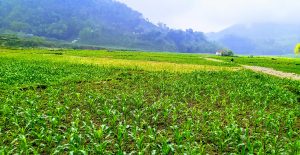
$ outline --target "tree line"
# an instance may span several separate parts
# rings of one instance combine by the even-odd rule
[[[0,0],[0,33],[18,33],[56,39],[85,44],[102,46],[107,47],[117,47],[134,49],[168,51],[199,53],[204,52],[209,53],[214,52],[219,48],[217,45],[206,40],[205,35],[201,32],[196,32],[190,29],[186,30],[177,30],[171,29],[163,24],[154,24],[145,19],[141,13],[133,10],[124,4],[113,0],[8,0]]]

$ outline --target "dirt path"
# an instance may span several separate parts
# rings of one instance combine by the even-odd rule
[[[224,61],[212,58],[205,58],[205,60],[217,62],[222,62]]]
[[[266,74],[282,78],[286,78],[294,80],[300,80],[300,75],[293,73],[289,73],[275,70],[271,68],[256,66],[252,66],[242,65],[243,68],[251,70],[255,72],[265,73]],[[224,61],[216,59],[210,58],[204,58],[209,61],[220,62],[224,62]]]
[[[300,75],[293,73],[288,73],[280,71],[275,70],[271,68],[262,67],[256,66],[249,66],[243,65],[244,68],[249,69],[256,72],[260,72],[271,75],[283,78],[287,78],[295,80],[300,80]]]

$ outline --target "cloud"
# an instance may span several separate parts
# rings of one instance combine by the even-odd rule
[[[158,22],[162,22],[173,28],[178,28],[183,29],[192,28],[196,30],[209,32],[210,31],[218,31],[233,24],[242,23],[248,24],[252,23],[265,22],[290,23],[298,23],[300,18],[299,7],[300,9],[300,0],[118,0],[123,2],[134,9],[144,14],[145,17],[156,23]]]

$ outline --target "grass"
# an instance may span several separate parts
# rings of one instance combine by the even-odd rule
[[[201,55],[192,55],[199,58],[199,62],[188,63],[190,55],[153,53],[153,59],[159,60],[151,60],[151,54],[145,54],[144,58],[138,53],[132,53],[133,57],[140,57],[124,60],[125,56],[121,58],[102,56],[102,51],[97,54],[83,56],[75,53],[85,53],[81,51],[64,51],[63,55],[40,53],[36,50],[12,51],[1,52],[0,61],[0,154],[105,154],[123,154],[127,153],[138,154],[279,154],[300,154],[300,82],[273,77],[244,70],[233,70],[237,65],[210,62],[203,59]],[[186,72],[170,69],[155,69],[159,66],[136,67],[139,62],[143,66],[143,62],[160,64],[162,68],[170,64],[199,66],[222,67],[227,69],[210,70],[199,68]],[[97,64],[98,60],[106,61],[107,65]],[[126,62],[127,66],[120,66],[122,61]],[[167,56],[173,57],[168,61]]]
[[[217,62],[212,62],[206,60],[202,57],[206,55],[192,54],[187,54],[169,53],[149,52],[119,51],[97,50],[98,51],[92,50],[71,50],[55,49],[51,50],[47,49],[36,49],[16,50],[2,49],[0,52],[12,54],[12,53],[19,54],[29,54],[40,55],[38,56],[43,55],[62,56],[66,57],[71,56],[83,58],[85,57],[90,58],[106,58],[110,59],[129,60],[154,61],[152,62],[167,62],[179,64],[190,64],[201,65],[220,66],[233,67],[238,65],[232,64],[221,64]]]
[[[236,64],[240,64],[254,66],[259,66],[272,68],[276,70],[293,73],[300,74],[300,59],[298,58],[294,58],[276,57],[270,57],[264,56],[258,57],[254,57],[252,58],[243,56],[241,57],[234,57],[234,61]],[[233,58],[229,57],[219,57],[215,56],[212,58],[215,58],[223,60],[227,62],[231,62],[229,61]]]
[[[204,59],[198,55],[189,55],[182,58],[180,56],[174,54],[158,54],[154,53],[151,60],[151,55],[140,52],[138,53],[134,53],[131,55],[138,55],[136,56],[132,56],[132,58],[126,59],[125,60],[126,54],[131,52],[113,52],[112,56],[113,55],[118,55],[117,57],[109,56],[109,53],[106,51],[99,51],[98,56],[95,56],[95,52],[94,52],[88,56],[83,56],[81,51],[76,52],[72,51],[71,52],[67,51],[61,52],[61,53],[49,51],[48,50],[39,52],[35,50],[28,50],[24,52],[23,50],[19,51],[3,51],[2,56],[14,58],[18,59],[22,59],[33,60],[31,59],[39,60],[39,59],[56,62],[67,62],[77,64],[79,63],[84,64],[88,64],[101,66],[106,67],[118,67],[135,69],[139,69],[151,71],[158,71],[181,72],[191,72],[197,70],[217,70],[231,70],[233,71],[241,69],[237,65],[222,63],[212,63]],[[166,59],[168,55],[170,55],[170,60]],[[85,51],[88,53],[91,51]],[[142,59],[144,56],[145,60]]]

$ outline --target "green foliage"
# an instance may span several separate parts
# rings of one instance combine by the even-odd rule
[[[67,43],[62,41],[56,40],[48,40],[42,37],[30,36],[22,34],[20,35],[7,34],[4,34],[0,35],[0,47],[5,48],[51,48],[59,48],[78,49],[91,49],[95,50],[104,49],[104,48],[98,46],[84,45]]]
[[[0,33],[8,32],[29,34],[54,39],[62,40],[70,42],[74,40],[78,40],[78,42],[83,44],[94,45],[111,48],[122,48],[142,50],[189,52],[193,53],[206,52],[204,53],[213,52],[219,47],[207,41],[203,33],[190,30],[183,31],[181,30],[172,30],[165,26],[157,26],[144,19],[140,13],[133,10],[122,3],[112,0],[48,0],[17,0],[3,1],[0,2]]]
[[[297,44],[294,50],[294,53],[298,55],[299,53],[300,55],[300,43],[298,44]]]
[[[196,55],[151,53],[145,53],[125,52],[122,56],[122,52],[72,51],[60,51],[64,55],[55,55],[53,51],[47,51],[29,50],[18,51],[6,50],[0,50],[0,140],[0,153],[5,154],[128,154],[263,154],[299,154],[300,148],[299,142],[300,133],[299,128],[300,112],[299,99],[300,85],[299,81],[291,81],[243,70],[237,71],[197,71],[190,73],[151,72],[137,69],[128,69],[121,67],[104,67],[65,61],[58,61],[66,55],[70,55],[93,60],[97,57],[110,56],[125,61],[126,54],[133,59],[160,61],[169,61],[181,63],[187,62]],[[199,62],[203,61],[202,56],[198,54]],[[218,65],[227,65],[225,62]],[[168,60],[168,56],[173,59]]]
[[[272,68],[276,70],[293,73],[300,74],[300,59],[291,58],[279,57],[273,58],[265,56],[248,57],[244,56],[234,57],[234,62],[237,64],[253,66],[259,66]],[[214,57],[214,58],[223,60],[226,62],[230,62],[232,58],[222,57]]]
[[[222,49],[224,50],[217,51],[221,53],[221,56],[230,56],[230,57],[234,56],[234,52],[232,50],[226,49]]]
[[[7,34],[8,35],[0,35],[0,46],[5,47],[26,47],[24,48],[33,47],[54,47],[57,46],[53,43],[47,41],[43,38],[39,37],[24,37],[22,38],[15,35],[11,35]]]

